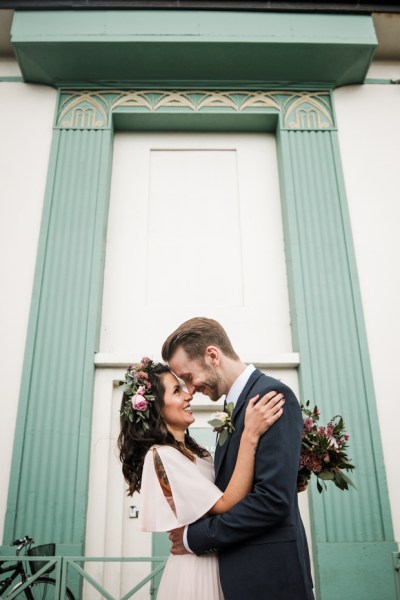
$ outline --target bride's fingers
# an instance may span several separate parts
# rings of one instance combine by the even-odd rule
[[[283,405],[285,404],[285,400],[283,397],[279,402],[272,407],[271,406],[271,410],[272,414],[275,414],[281,411],[283,411]]]
[[[283,397],[283,393],[278,393],[275,391],[273,391],[266,394],[259,400],[258,404],[262,407],[272,407],[278,403]]]
[[[271,413],[270,414],[267,418],[274,422],[283,414],[283,405],[284,401],[280,404],[278,409],[275,412]]]
[[[258,400],[260,396],[259,395],[258,393],[256,396],[252,397],[249,401],[248,406],[249,404],[252,408]]]
[[[267,405],[263,408],[264,415],[264,419],[269,423],[273,423],[282,415],[283,411],[283,406],[285,402],[284,398],[280,398],[273,406]]]

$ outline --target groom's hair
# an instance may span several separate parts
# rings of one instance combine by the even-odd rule
[[[210,345],[218,347],[228,357],[238,360],[239,358],[235,352],[229,339],[223,327],[215,320],[203,317],[195,317],[181,324],[165,341],[162,348],[162,357],[164,361],[169,361],[180,346],[184,349],[190,359],[199,359],[203,361],[206,349]]]

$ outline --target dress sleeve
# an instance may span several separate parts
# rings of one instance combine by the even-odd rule
[[[145,531],[167,531],[171,529],[192,523],[204,516],[223,494],[216,485],[200,472],[196,464],[191,461],[174,448],[168,446],[156,447],[162,462],[170,485],[175,512],[164,495],[155,472],[152,449],[147,453],[143,468],[138,529]]]

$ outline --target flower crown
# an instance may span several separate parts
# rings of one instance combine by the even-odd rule
[[[151,403],[155,400],[155,396],[151,393],[152,385],[149,380],[149,373],[154,366],[154,364],[151,359],[147,357],[143,357],[140,363],[129,366],[125,376],[125,381],[120,381],[120,386],[123,386],[123,391],[127,397],[119,414],[131,423],[135,422],[140,423],[145,431],[149,429],[148,421],[150,413]]]

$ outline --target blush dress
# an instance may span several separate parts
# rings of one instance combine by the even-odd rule
[[[204,516],[223,494],[214,484],[214,467],[211,457],[203,458],[195,457],[195,462],[191,461],[172,446],[155,446],[150,448],[145,458],[142,477],[138,529],[142,531],[163,532],[192,523]],[[216,554],[201,556],[193,554],[169,555],[160,584],[156,600],[224,600],[219,577],[218,559]],[[166,472],[172,493],[172,498],[165,498],[154,467],[153,448],[157,450]]]

